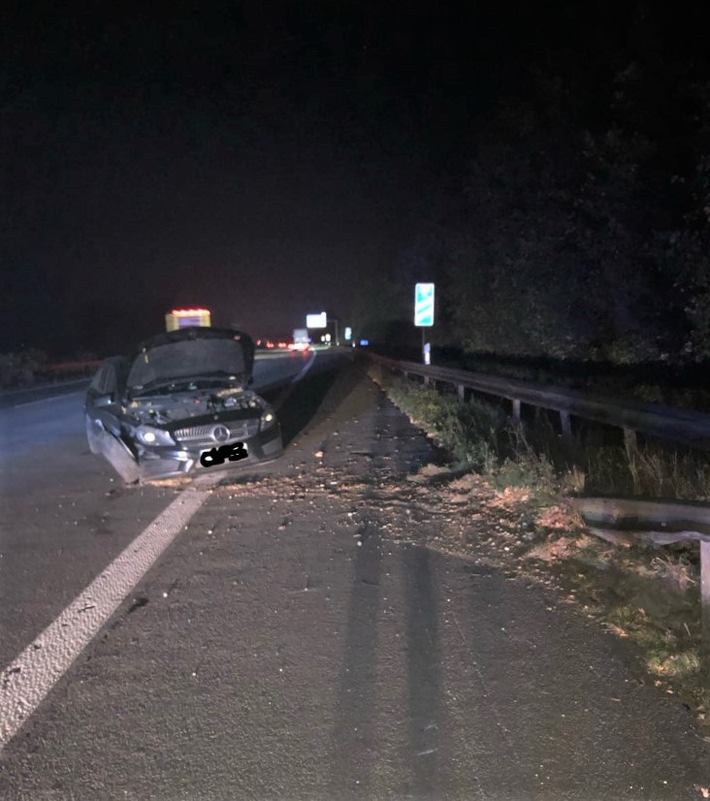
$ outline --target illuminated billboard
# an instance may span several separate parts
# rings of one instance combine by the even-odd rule
[[[306,327],[309,329],[321,329],[327,327],[327,316],[325,311],[318,314],[308,314],[306,318]]]

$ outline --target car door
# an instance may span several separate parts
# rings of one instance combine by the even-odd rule
[[[121,384],[120,371],[124,369],[125,363],[122,358],[112,358],[103,363],[92,380],[86,396],[86,433],[91,453],[102,455],[128,484],[138,479],[138,468],[134,455],[121,437]]]
[[[117,418],[118,410],[118,388],[116,364],[115,360],[111,359],[106,361],[100,366],[87,391],[86,404],[86,413],[98,430],[102,429],[118,435],[120,426]]]

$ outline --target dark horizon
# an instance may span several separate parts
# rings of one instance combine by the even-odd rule
[[[524,4],[483,2],[471,7],[417,0],[405,6],[343,0],[338,4],[314,2],[305,10],[289,2],[209,4],[196,11],[182,5],[46,9],[42,16],[20,8],[4,32],[1,135],[6,160],[0,327],[0,353],[31,345],[65,357],[80,350],[107,352],[163,329],[163,314],[178,306],[207,306],[221,324],[237,322],[256,336],[282,335],[302,325],[305,313],[324,310],[345,321],[359,295],[383,276],[404,275],[407,281],[429,280],[438,267],[425,241],[448,214],[464,233],[477,222],[461,216],[481,135],[504,98],[526,98],[544,68],[559,77],[560,97],[580,86],[580,98],[566,98],[570,123],[597,133],[614,124],[612,102],[594,87],[611,85],[636,57],[646,57],[660,76],[665,58],[702,58],[702,27],[667,10],[650,18],[643,3],[625,2],[607,10],[555,1],[541,11]],[[672,125],[653,132],[671,142]]]
[[[131,14],[102,8],[66,17],[58,10],[40,20],[17,17],[8,42],[14,56],[6,70],[3,136],[10,158],[8,181],[10,216],[5,231],[3,297],[10,301],[0,327],[0,352],[33,345],[63,356],[77,350],[110,350],[136,333],[147,335],[163,326],[162,315],[174,307],[200,305],[212,309],[216,322],[239,322],[258,337],[301,327],[305,313],[326,309],[330,315],[346,318],[354,291],[364,277],[385,271],[399,245],[416,235],[418,222],[443,170],[432,156],[442,121],[416,120],[427,88],[421,84],[430,69],[415,43],[426,40],[427,19],[445,25],[445,16],[420,3],[420,16],[345,3],[335,14],[316,4],[312,17],[301,17],[291,4],[280,5],[209,6],[195,16],[180,8],[164,17],[159,7]],[[389,52],[395,36],[400,52]]]

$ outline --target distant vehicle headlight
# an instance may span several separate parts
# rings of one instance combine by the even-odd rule
[[[162,445],[171,446],[176,444],[170,434],[164,430],[145,425],[141,425],[136,430],[136,436],[139,441],[146,445]]]

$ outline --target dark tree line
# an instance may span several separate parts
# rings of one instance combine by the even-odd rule
[[[418,242],[408,245],[402,259],[374,292],[364,289],[362,298],[377,299],[371,306],[361,298],[358,322],[376,338],[409,319],[413,282],[436,279],[439,289],[439,314],[435,335],[440,344],[456,344],[471,352],[521,356],[606,360],[617,363],[663,360],[672,362],[710,357],[710,72],[698,13],[636,2],[599,19],[573,11],[559,21],[557,32],[502,90],[496,106],[470,117],[458,173],[442,180],[443,203],[436,203]]]

